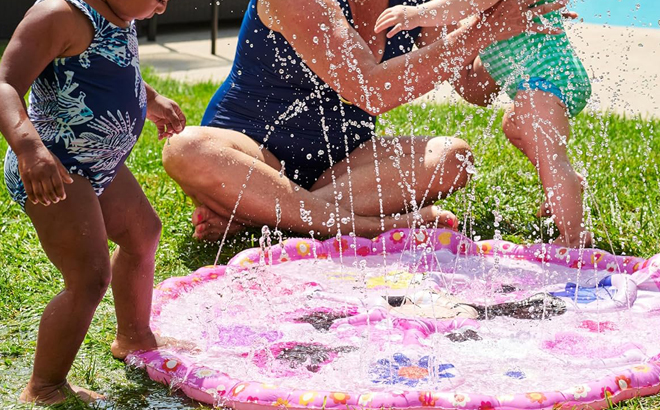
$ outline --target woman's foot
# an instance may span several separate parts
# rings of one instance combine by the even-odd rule
[[[195,231],[193,235],[194,239],[212,242],[216,242],[224,236],[226,231],[228,236],[232,236],[242,231],[245,228],[235,220],[232,223],[227,231],[227,226],[229,223],[229,219],[219,215],[204,205],[199,205],[194,211],[192,215],[192,220]]]
[[[385,222],[386,230],[397,228],[419,227],[424,224],[427,228],[433,228],[458,230],[458,218],[452,212],[442,209],[438,206],[434,205],[430,205],[423,208],[416,213],[412,212],[401,216],[398,218],[390,217],[386,218]]]
[[[28,385],[23,391],[20,396],[19,401],[24,404],[51,405],[61,403],[74,396],[79,400],[85,403],[90,404],[97,401],[106,399],[103,395],[97,393],[83,388],[66,383],[55,386],[44,386],[36,387],[31,380]]]

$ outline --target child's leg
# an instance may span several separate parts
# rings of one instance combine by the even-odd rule
[[[35,227],[44,250],[51,261],[63,273],[65,289],[54,297],[45,309],[40,322],[33,373],[21,396],[21,401],[48,404],[60,402],[73,392],[78,393],[80,389],[67,385],[66,377],[87,331],[93,315],[111,280],[111,275],[106,233],[100,204],[88,180],[73,174],[74,183],[66,186],[67,199],[47,207],[26,203],[26,211]],[[83,400],[94,399],[94,393],[83,391],[79,394]]]
[[[145,350],[157,347],[157,342],[149,326],[150,320],[155,258],[161,232],[161,223],[138,183],[124,164],[117,171],[117,176],[99,198],[109,239],[118,245],[112,257],[112,287],[118,326],[116,338],[111,349],[116,358],[123,359],[129,353],[136,350]]]
[[[470,67],[460,72],[460,77],[452,83],[455,90],[459,95],[468,102],[480,106],[489,106],[497,96],[500,89],[496,82],[486,70],[482,62],[480,57],[477,57]]]
[[[503,129],[508,139],[527,156],[537,169],[546,194],[546,199],[549,204],[560,234],[555,244],[575,247],[590,244],[590,238],[583,226],[583,213],[580,176],[573,170],[568,157],[566,144],[570,133],[570,126],[565,109],[560,100],[553,94],[541,91],[519,91],[515,99],[514,107],[505,114],[503,121]]]

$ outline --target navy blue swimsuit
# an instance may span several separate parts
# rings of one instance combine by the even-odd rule
[[[94,29],[94,37],[88,49],[76,56],[56,59],[46,67],[33,84],[29,100],[28,115],[45,145],[62,163],[69,173],[81,175],[88,179],[97,195],[101,195],[106,187],[114,180],[117,170],[125,161],[136,142],[145,122],[147,103],[145,86],[140,73],[138,43],[134,24],[126,28],[119,27],[108,21],[83,0],[67,0],[89,19]],[[27,197],[24,186],[19,174],[18,159],[10,148],[5,157],[5,180],[10,194],[14,200],[24,207]]]
[[[233,67],[229,76],[210,101],[201,125],[238,131],[261,143],[282,162],[287,177],[308,190],[325,170],[341,160],[372,136],[375,118],[356,106],[343,103],[337,93],[311,71],[281,34],[272,31],[261,22],[257,13],[256,0],[251,0],[247,9],[238,38],[238,45]],[[411,51],[420,29],[402,33],[387,41],[383,57],[384,61]],[[348,0],[338,0],[349,23],[354,25]],[[400,4],[415,5],[423,0],[390,0],[389,7]]]

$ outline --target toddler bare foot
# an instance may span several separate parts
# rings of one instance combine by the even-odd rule
[[[192,220],[195,230],[193,237],[198,240],[213,242],[216,242],[222,238],[226,230],[229,223],[229,219],[219,215],[214,212],[205,205],[201,205],[196,208],[192,215]],[[244,227],[234,219],[226,235],[232,236],[242,231]]]
[[[144,350],[153,350],[168,344],[163,339],[151,332],[140,335],[126,336],[118,333],[111,346],[111,352],[114,357],[119,360],[123,360],[132,352]]]
[[[561,235],[552,242],[553,246],[554,245],[571,248],[589,248],[593,246],[593,233],[587,231],[582,232],[582,233],[574,235],[570,238],[565,238],[567,236]]]
[[[47,406],[61,403],[74,396],[84,403],[90,404],[97,401],[106,399],[104,395],[73,385],[66,383],[62,385],[54,386],[48,386],[36,387],[30,382],[20,395],[19,402],[26,404],[34,404],[42,406]]]
[[[137,351],[144,351],[153,350],[164,347],[175,347],[184,348],[191,351],[198,351],[198,347],[192,342],[181,341],[173,338],[164,337],[151,333],[142,337],[133,337],[131,338],[124,336],[118,334],[113,342],[111,346],[111,352],[114,358],[119,360],[123,360],[130,354]]]

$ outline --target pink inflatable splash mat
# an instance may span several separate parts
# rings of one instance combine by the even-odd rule
[[[440,409],[602,409],[612,402],[660,392],[660,255],[649,259],[617,256],[595,249],[573,250],[546,245],[523,246],[501,241],[476,242],[448,230],[400,230],[389,231],[373,239],[345,237],[323,241],[292,239],[267,249],[249,249],[235,256],[226,266],[203,267],[188,277],[168,279],[156,288],[153,311],[153,330],[182,343],[155,351],[138,353],[127,358],[130,364],[145,368],[151,378],[166,383],[201,402],[247,410],[260,408],[317,409],[435,408]]]

